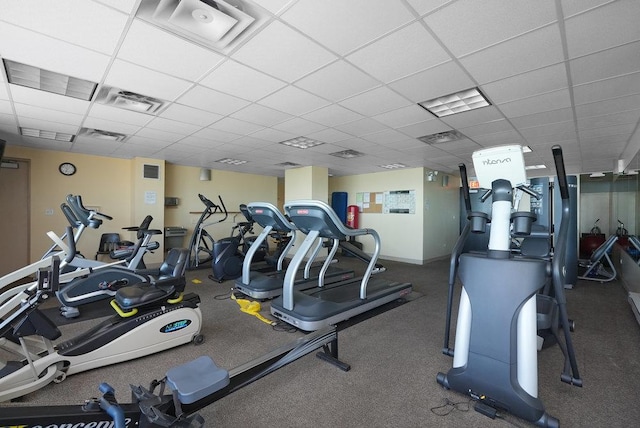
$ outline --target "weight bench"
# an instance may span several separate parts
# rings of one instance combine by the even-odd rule
[[[588,261],[584,262],[579,262],[579,267],[585,268],[585,270],[581,276],[579,274],[578,278],[591,281],[597,281],[602,283],[611,281],[617,278],[617,272],[613,263],[609,255],[610,250],[618,239],[618,235],[611,235],[608,239],[595,250]],[[604,266],[603,260],[607,262],[608,268]]]

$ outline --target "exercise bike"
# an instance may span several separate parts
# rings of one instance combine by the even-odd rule
[[[60,259],[56,256],[50,256],[51,265],[48,269],[40,268],[37,282],[14,299],[14,307],[4,311],[0,318],[0,348],[17,358],[7,361],[0,369],[0,401],[11,400],[41,388],[52,382],[62,382],[68,375],[145,356],[191,342],[198,344],[204,340],[200,333],[202,318],[199,306],[200,297],[193,293],[183,294],[186,283],[183,273],[188,254],[187,249],[172,249],[158,272],[160,279],[119,289],[110,303],[116,314],[74,338],[54,344],[61,334],[56,325],[39,310],[39,306],[56,293],[59,286]],[[69,262],[75,254],[74,241],[69,239],[69,249],[65,262]]]

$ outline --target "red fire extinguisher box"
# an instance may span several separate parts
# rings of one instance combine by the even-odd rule
[[[359,227],[359,207],[356,205],[350,205],[347,207],[346,226],[347,226],[351,228],[358,229]]]

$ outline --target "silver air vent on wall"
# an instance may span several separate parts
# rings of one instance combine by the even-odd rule
[[[137,13],[137,17],[187,39],[218,51],[228,50],[241,39],[250,34],[268,19],[268,13],[258,6],[247,0],[142,0]]]
[[[143,178],[150,179],[159,179],[159,165],[145,164],[143,166]]]
[[[157,113],[165,103],[165,101],[159,99],[112,87],[104,86],[100,90],[95,100],[99,103],[142,113],[153,114]]]

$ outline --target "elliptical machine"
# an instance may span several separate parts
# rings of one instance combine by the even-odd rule
[[[566,360],[560,380],[575,386],[583,386],[579,375],[570,333],[572,329],[567,316],[564,288],[564,266],[570,214],[568,186],[561,149],[558,145],[552,148],[562,202],[562,218],[551,266],[547,260],[538,258],[516,257],[510,251],[510,222],[514,220],[514,232],[524,234],[530,229],[531,214],[511,213],[514,190],[524,190],[526,175],[521,146],[502,146],[473,153],[474,165],[481,187],[491,189],[484,197],[492,196],[491,229],[487,253],[461,253],[465,239],[470,230],[484,231],[484,222],[490,220],[486,214],[469,216],[471,223],[466,225],[454,249],[451,260],[452,277],[457,272],[462,284],[454,351],[448,348],[449,328],[454,278],[450,278],[444,353],[453,357],[453,368],[446,373],[438,373],[437,380],[442,386],[471,396],[476,401],[475,410],[494,418],[498,410],[503,410],[543,427],[559,427],[559,421],[547,413],[538,395],[537,370],[538,320],[542,319],[555,330],[558,325],[564,330],[564,344],[560,345]],[[548,281],[551,273],[555,296],[537,300],[537,294]],[[544,308],[546,313],[538,314],[539,308]]]

